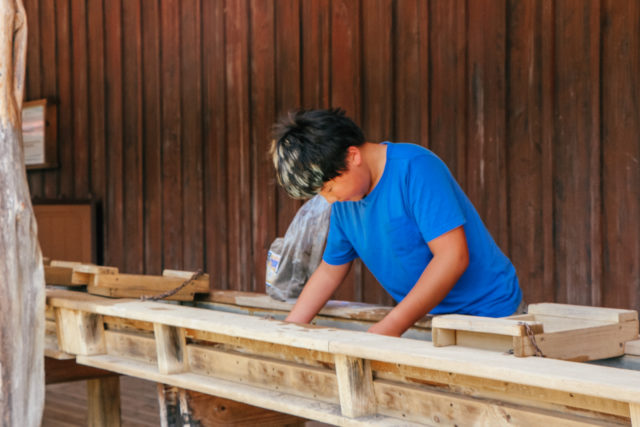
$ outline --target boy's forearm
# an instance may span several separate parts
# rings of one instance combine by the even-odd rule
[[[305,285],[294,307],[285,320],[290,322],[301,323],[309,323],[327,302],[345,277],[351,264],[349,263],[339,266],[332,266],[322,261],[318,269],[314,272]]]

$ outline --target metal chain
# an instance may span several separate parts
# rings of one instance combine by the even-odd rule
[[[157,295],[150,296],[144,295],[139,298],[143,301],[155,301],[170,297],[188,285],[195,280],[196,280],[204,274],[202,270],[200,269],[193,273],[193,274],[190,278],[185,281],[179,286],[173,289]]]
[[[530,341],[535,350],[535,355],[539,357],[545,357],[543,353],[539,347],[536,341],[534,332],[533,331],[529,324],[525,322],[519,322],[518,325],[523,325],[526,333],[529,338]]]

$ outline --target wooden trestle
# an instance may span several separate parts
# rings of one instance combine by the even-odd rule
[[[49,290],[47,294],[47,315],[51,332],[55,326],[59,351],[74,355],[80,364],[221,397],[309,419],[345,426],[374,425],[541,425],[550,426],[627,425],[640,426],[640,372],[539,357],[519,357],[503,352],[454,346],[436,347],[429,341],[379,336],[362,332],[288,323],[268,318],[165,303],[105,298],[67,290]]]

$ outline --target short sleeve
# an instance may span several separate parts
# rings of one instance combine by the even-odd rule
[[[463,196],[461,191],[445,164],[435,155],[431,154],[416,157],[410,162],[407,185],[409,204],[409,208],[425,241],[428,242],[466,223],[466,221],[458,195]]]
[[[341,216],[338,211],[336,204],[334,203],[331,212],[329,232],[323,258],[325,262],[331,265],[343,265],[353,260],[358,257],[357,253],[345,234],[340,220]]]

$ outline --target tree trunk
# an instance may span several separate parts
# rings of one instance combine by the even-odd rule
[[[7,427],[20,426],[40,426],[44,401],[44,313],[45,297],[42,258],[37,238],[37,232],[27,182],[22,141],[21,114],[25,76],[25,66],[27,35],[26,15],[21,0],[0,0],[0,424]]]

